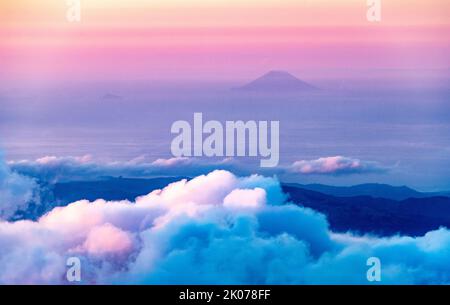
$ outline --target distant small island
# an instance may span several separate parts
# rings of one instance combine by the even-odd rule
[[[107,100],[121,100],[122,98],[122,96],[117,95],[109,93],[105,94],[102,98],[102,99]]]

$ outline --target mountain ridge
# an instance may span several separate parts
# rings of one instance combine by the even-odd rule
[[[411,198],[423,198],[437,196],[448,196],[447,192],[420,192],[407,186],[393,186],[388,184],[376,183],[367,183],[348,186],[333,186],[321,184],[310,184],[288,183],[283,183],[286,185],[323,193],[329,195],[340,197],[369,196],[376,198],[385,198],[395,200],[403,200]]]

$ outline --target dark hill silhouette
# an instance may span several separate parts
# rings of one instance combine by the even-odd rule
[[[320,184],[309,184],[305,185],[301,184],[285,184],[304,189],[320,192],[322,193],[339,197],[364,196],[368,196],[384,198],[396,200],[402,200],[410,198],[422,198],[436,196],[446,196],[446,193],[427,193],[419,192],[406,186],[394,186],[386,184],[372,183],[368,183],[366,184],[362,184],[351,186],[332,186]]]
[[[450,228],[450,198],[441,196],[422,198],[411,198],[399,201],[383,198],[376,198],[369,196],[337,197],[313,191],[291,186],[284,185],[283,190],[290,196],[290,200],[298,205],[310,208],[326,215],[332,230],[336,232],[344,232],[351,231],[359,233],[371,233],[383,236],[391,236],[397,234],[413,236],[421,236],[429,231],[438,229],[442,227]]]

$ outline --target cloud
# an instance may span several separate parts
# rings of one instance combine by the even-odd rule
[[[358,159],[340,156],[334,156],[332,157],[325,157],[312,160],[301,160],[293,163],[290,168],[291,172],[302,174],[315,174],[322,175],[331,174],[333,175],[371,173],[382,172],[387,169],[374,162],[362,161]]]
[[[229,158],[221,160],[205,160],[194,158],[179,158],[159,159],[152,161],[147,161],[144,156],[139,157],[129,161],[113,162],[98,161],[93,159],[89,154],[85,156],[77,157],[68,156],[64,157],[48,156],[34,160],[30,160],[10,161],[8,164],[12,170],[18,173],[44,181],[49,182],[56,182],[74,180],[81,180],[94,179],[106,176],[145,177],[166,176],[194,176],[208,173],[216,169],[230,170],[239,173],[248,174],[252,171],[246,169],[246,167]]]
[[[241,162],[237,159],[229,158],[217,160],[216,159],[186,158],[181,157],[148,161],[142,156],[129,161],[115,162],[107,162],[94,160],[90,155],[78,157],[61,157],[49,156],[33,160],[10,161],[8,164],[13,171],[43,181],[51,183],[65,181],[97,179],[105,176],[146,177],[174,176],[179,177],[190,177],[205,174],[217,169],[226,170],[241,176],[246,176],[256,172],[263,175],[270,176],[276,175],[281,177],[294,178],[300,174],[305,175],[317,174],[322,175],[332,175],[378,173],[384,172],[389,168],[379,165],[378,163],[340,156],[319,158],[315,160],[305,160],[297,161],[290,165],[273,168],[261,168],[256,164],[248,162]]]
[[[379,257],[382,263],[382,283],[450,283],[450,232],[443,228],[415,238],[398,236],[389,238],[331,233],[325,216],[312,210],[288,203],[277,179],[257,175],[238,177],[227,171],[219,170],[188,180],[181,180],[132,201],[78,201],[63,207],[57,207],[36,221],[25,220],[12,222],[0,221],[0,283],[65,283],[66,259],[72,256],[78,256],[82,262],[82,279],[84,283],[191,284],[243,284],[366,283],[367,259],[372,256]]]
[[[5,162],[4,162],[2,154],[0,152],[0,219],[7,219],[13,216],[16,212],[26,208],[28,204],[31,200],[38,201],[38,186],[34,180],[34,179],[12,172]]]
[[[252,190],[246,189],[238,189],[234,190],[225,197],[223,201],[224,206],[228,208],[243,209],[254,209],[259,208],[265,205],[266,201],[266,193],[264,189],[260,188],[256,188]]]
[[[86,251],[86,253],[93,255],[102,255],[110,253],[113,254],[119,254],[128,253],[132,250],[133,246],[133,239],[130,234],[108,223],[92,228],[87,235],[84,243],[83,244],[82,249]]]

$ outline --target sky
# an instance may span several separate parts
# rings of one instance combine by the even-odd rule
[[[444,0],[414,1],[401,0],[381,1],[381,22],[371,23],[366,19],[367,6],[365,0],[349,0],[341,1],[323,0],[315,1],[271,0],[215,1],[199,0],[183,1],[179,0],[155,1],[86,0],[81,2],[81,22],[69,23],[66,18],[68,6],[64,0],[45,0],[41,1],[19,0],[0,3],[0,59],[2,66],[1,80],[13,83],[18,81],[49,82],[72,80],[120,80],[127,79],[176,80],[225,80],[248,79],[272,69],[288,70],[295,74],[304,71],[392,69],[407,70],[449,70],[450,37],[448,39],[450,3]]]
[[[227,120],[236,113],[239,118],[272,120],[274,116],[282,122],[283,163],[340,156],[378,162],[384,166],[399,167],[405,171],[382,181],[393,184],[405,184],[424,190],[448,189],[448,127],[449,108],[446,102],[450,67],[450,17],[450,2],[443,0],[381,0],[381,22],[367,22],[367,5],[365,0],[317,1],[269,0],[189,1],[81,0],[81,21],[73,23],[66,19],[68,4],[62,0],[18,0],[0,2],[0,143],[8,160],[40,158],[46,156],[81,156],[87,154],[129,161],[144,154],[156,158],[167,158],[171,135],[168,131],[173,120],[192,118],[193,108],[215,119]],[[237,97],[228,89],[247,83],[270,70],[284,70],[320,88],[336,90],[369,89],[374,91],[383,86],[404,90],[403,95],[363,94],[343,98],[332,95],[301,102],[277,101],[260,102],[257,110],[245,97]],[[185,85],[194,82],[218,82],[221,91],[209,93],[207,86],[198,86],[200,92],[152,92],[147,80],[174,82]],[[35,93],[32,89],[51,86],[55,91]],[[101,98],[110,94],[124,98],[112,102]],[[126,84],[143,80],[136,88]],[[341,183],[362,183],[368,180],[345,181]],[[441,91],[417,92],[424,88]],[[284,102],[290,107],[278,107]],[[82,86],[69,86],[81,82]]]

